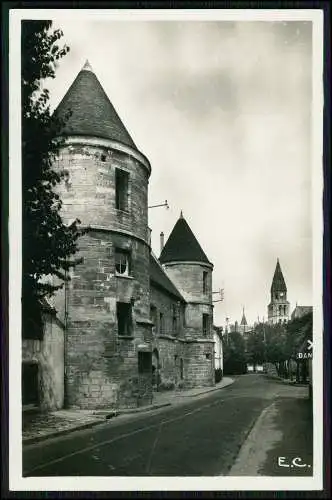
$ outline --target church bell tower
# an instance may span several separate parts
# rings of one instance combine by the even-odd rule
[[[270,303],[268,306],[268,322],[272,324],[283,323],[288,321],[289,317],[289,303],[287,299],[287,289],[286,285],[279,261],[277,258],[276,268],[274,274],[270,291],[271,295]]]

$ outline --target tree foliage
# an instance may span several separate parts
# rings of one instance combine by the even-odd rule
[[[67,271],[79,261],[73,257],[78,250],[77,241],[80,234],[78,227],[80,221],[76,220],[69,226],[64,224],[60,212],[62,203],[55,189],[64,173],[55,171],[52,167],[64,142],[60,135],[64,123],[50,113],[49,92],[45,87],[45,80],[55,78],[56,63],[70,51],[66,45],[60,46],[59,42],[63,34],[61,30],[52,30],[52,21],[22,21],[21,48],[22,52],[21,83],[22,105],[22,225],[23,229],[22,240],[23,252],[22,295],[23,319],[37,309],[39,300],[46,296],[50,296],[62,286],[67,277]],[[46,276],[58,277],[58,282],[42,280]]]
[[[241,374],[246,373],[246,363],[245,342],[241,334],[237,331],[233,331],[226,334],[223,339],[223,361],[224,373],[229,375],[234,374]]]
[[[266,357],[264,337],[263,329],[256,327],[253,331],[249,333],[246,344],[247,358],[248,362],[254,365],[261,364],[265,361]]]

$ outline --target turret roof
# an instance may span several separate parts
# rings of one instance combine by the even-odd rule
[[[71,114],[62,131],[63,135],[79,135],[90,136],[113,140],[136,149],[135,144],[129,134],[95,74],[92,69],[88,61],[87,61],[77,76],[55,111],[55,115],[64,118],[69,110]]]
[[[206,255],[197,240],[181,212],[180,217],[176,223],[162,251],[159,259],[161,263],[165,263],[175,261],[189,261],[206,263],[210,263]]]
[[[275,270],[271,287],[271,292],[281,291],[286,292],[287,290],[286,284],[284,278],[279,261],[279,259],[278,258]]]

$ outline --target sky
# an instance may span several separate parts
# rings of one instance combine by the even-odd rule
[[[226,316],[232,322],[241,320],[243,306],[249,323],[266,317],[272,279],[278,257],[286,282],[292,311],[296,305],[312,305],[311,141],[312,65],[312,22],[297,21],[279,22],[263,21],[93,21],[89,20],[54,20],[54,27],[61,27],[64,34],[63,40],[70,48],[70,52],[60,62],[54,80],[48,82],[52,109],[57,106],[87,59],[138,148],[150,160],[152,171],[149,186],[149,205],[160,204],[167,200],[170,208],[149,208],[149,225],[152,230],[152,250],[160,256],[160,231],[164,232],[166,241],[182,210],[184,216],[214,267],[213,276],[213,291],[224,288],[224,300],[214,305],[214,324],[224,326]]]

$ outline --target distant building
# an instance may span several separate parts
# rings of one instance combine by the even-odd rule
[[[253,329],[253,326],[248,324],[246,317],[244,307],[243,309],[241,321],[239,326],[238,324],[238,332],[242,334],[244,338],[247,338],[250,333]]]
[[[302,317],[309,313],[312,313],[313,311],[313,307],[311,306],[298,306],[297,304],[294,310],[291,315],[291,320]]]
[[[274,274],[270,291],[271,295],[270,302],[268,306],[268,323],[272,324],[283,323],[288,321],[289,317],[289,309],[290,305],[287,299],[287,289],[284,277],[281,268],[278,258],[277,262],[276,267]]]

